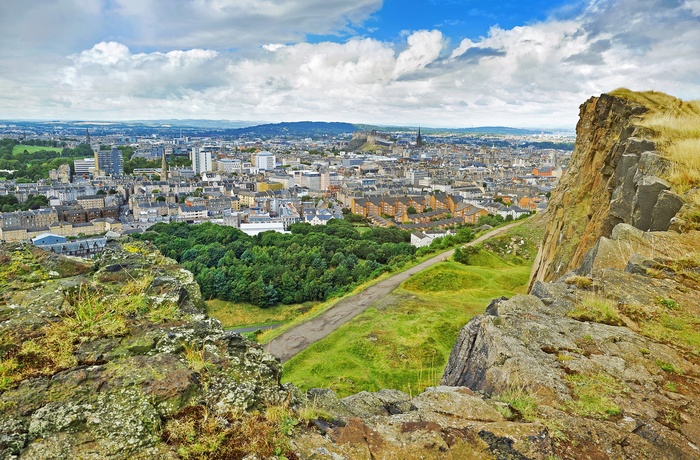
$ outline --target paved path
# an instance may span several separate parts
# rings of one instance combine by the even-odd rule
[[[410,277],[453,255],[454,249],[440,254],[425,261],[409,269],[392,276],[373,285],[354,295],[342,299],[334,306],[322,314],[285,332],[265,345],[265,350],[285,362],[312,344],[324,338],[348,321],[391,292]],[[465,245],[470,246],[503,233],[510,228],[522,222],[519,221],[496,229]]]

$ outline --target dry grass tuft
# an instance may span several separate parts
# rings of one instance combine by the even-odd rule
[[[594,322],[617,326],[625,324],[620,317],[614,302],[610,300],[594,294],[592,295],[587,295],[578,303],[574,309],[569,312],[567,316],[580,321]]]
[[[609,94],[636,102],[648,108],[649,112],[644,115],[640,125],[650,129],[654,134],[654,140],[662,153],[671,161],[672,165],[667,178],[676,192],[683,193],[700,185],[700,100],[686,101],[656,91],[636,92],[621,88]]]

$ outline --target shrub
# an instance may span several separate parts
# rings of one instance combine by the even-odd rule
[[[534,420],[537,413],[537,406],[535,398],[522,387],[513,387],[494,397],[494,399],[508,404],[508,409],[501,414],[509,420],[520,420],[528,422]]]

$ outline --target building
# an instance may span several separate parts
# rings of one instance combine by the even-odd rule
[[[92,208],[97,208],[102,209],[105,205],[105,195],[82,195],[77,197],[77,203],[85,209]]]
[[[276,158],[274,154],[268,151],[262,151],[258,153],[257,152],[255,160],[256,168],[261,171],[270,170],[274,170],[276,165]]]
[[[192,167],[194,174],[198,175],[207,172],[212,172],[213,170],[211,154],[207,151],[204,150],[199,147],[193,147],[191,153],[190,158],[192,162]]]
[[[178,208],[178,216],[181,221],[185,221],[206,220],[208,216],[208,212],[206,207],[202,205],[193,206],[179,205]]]
[[[67,238],[64,236],[51,233],[44,233],[37,236],[31,240],[33,245],[38,246],[54,244],[63,243],[67,242]]]
[[[269,231],[275,231],[281,233],[291,233],[284,229],[284,224],[281,222],[269,222],[267,223],[244,223],[240,224],[240,229],[245,233],[250,236],[254,236],[262,232]]]
[[[80,257],[91,257],[99,253],[103,252],[107,241],[105,237],[78,240],[69,242],[65,237],[49,233],[43,233],[32,239],[32,243],[36,246],[48,251],[58,254],[68,255]]]
[[[95,153],[95,170],[104,175],[109,176],[122,176],[124,173],[124,168],[123,153],[116,147],[112,147],[110,151],[104,150],[100,150]]]
[[[94,158],[85,158],[81,160],[74,160],[74,167],[75,175],[79,177],[87,177],[95,172],[96,163]]]
[[[217,161],[217,170],[222,172],[229,173],[242,173],[242,169],[243,165],[241,159],[231,159],[227,158],[225,159],[221,159]]]
[[[58,212],[52,208],[47,208],[43,209],[23,211],[18,211],[6,213],[0,213],[0,228],[11,228],[15,227],[20,228],[46,227],[55,222],[59,221]]]
[[[421,179],[425,179],[430,177],[428,171],[411,169],[406,171],[404,175],[406,179],[407,179],[414,185],[418,185]]]

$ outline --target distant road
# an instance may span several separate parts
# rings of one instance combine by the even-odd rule
[[[266,351],[277,357],[284,363],[312,344],[324,338],[376,302],[394,290],[403,282],[412,276],[452,256],[454,248],[429,259],[405,271],[398,273],[340,301],[330,309],[322,314],[285,332],[268,343],[264,347]],[[464,245],[469,246],[479,243],[487,239],[501,234],[512,227],[523,222],[519,221],[496,229]]]

